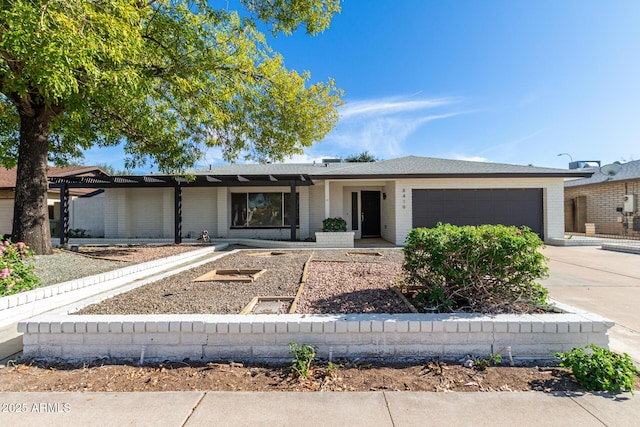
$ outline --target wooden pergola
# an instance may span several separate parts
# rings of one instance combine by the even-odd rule
[[[188,177],[182,176],[160,175],[146,175],[144,176],[107,176],[93,177],[85,176],[49,177],[50,188],[60,188],[61,223],[60,244],[64,246],[69,243],[69,188],[94,188],[98,189],[121,188],[174,188],[174,242],[179,245],[182,241],[182,189],[190,187],[255,187],[259,186],[290,187],[290,219],[291,241],[296,241],[297,213],[297,187],[314,185],[308,175],[197,175]]]

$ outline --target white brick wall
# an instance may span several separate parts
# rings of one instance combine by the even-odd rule
[[[316,246],[320,248],[354,248],[354,232],[315,232],[316,242]]]
[[[180,359],[187,357],[214,360],[274,360],[290,359],[288,343],[295,342],[318,346],[318,356],[326,358],[330,353],[337,358],[426,358],[430,357],[455,358],[466,355],[484,355],[505,352],[508,346],[516,359],[551,359],[554,353],[593,343],[608,346],[607,331],[614,323],[595,315],[583,313],[487,316],[470,314],[410,314],[388,315],[379,314],[323,315],[208,315],[66,316],[46,315],[20,323],[19,331],[24,333],[24,356],[29,357],[60,357],[66,359],[86,359],[107,356],[118,358],[139,358],[143,352],[146,360]]]
[[[543,197],[545,240],[564,236],[563,180],[559,178],[514,178],[508,179],[409,179],[393,181],[329,181],[330,194],[329,207],[330,216],[347,218],[351,227],[351,215],[350,192],[366,189],[378,191],[387,195],[387,199],[382,201],[381,229],[383,237],[398,245],[403,245],[407,234],[412,226],[412,189],[519,188],[543,188]],[[108,190],[105,202],[105,234],[106,238],[129,237],[173,237],[173,189],[143,189],[129,190],[115,189]],[[249,187],[238,190],[221,187],[216,189],[183,189],[183,232],[208,230],[213,237],[288,239],[290,235],[289,230],[230,230],[230,217],[229,208],[232,191],[264,192],[289,190],[281,187]],[[297,237],[303,239],[314,236],[314,232],[322,230],[322,221],[325,217],[325,181],[315,181],[313,186],[298,188],[300,199],[300,226]]]
[[[105,198],[104,193],[89,197],[75,198],[70,200],[70,229],[78,228],[86,230],[87,234],[93,237],[103,237],[105,233],[105,219],[104,204]]]
[[[203,230],[207,230],[211,236],[217,236],[217,189],[213,187],[198,187],[194,188],[184,188],[182,191],[182,212],[183,216],[182,229],[183,236],[189,236],[192,238],[197,238]]]

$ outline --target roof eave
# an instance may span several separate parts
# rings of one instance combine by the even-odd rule
[[[338,175],[312,175],[312,178],[318,180],[322,179],[326,180],[335,179],[412,179],[455,178],[586,178],[590,177],[593,173],[579,174],[572,173],[570,174],[561,172],[557,173],[550,173],[440,173],[418,174],[360,174]]]

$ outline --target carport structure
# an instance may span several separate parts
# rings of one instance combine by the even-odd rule
[[[174,243],[178,244],[182,243],[182,188],[199,187],[253,187],[257,186],[280,187],[290,187],[290,217],[291,241],[296,240],[297,209],[297,188],[312,185],[311,179],[307,176],[299,175],[246,175],[224,176],[203,175],[185,176],[157,175],[135,176],[73,177],[53,177],[49,178],[51,188],[60,188],[61,222],[60,245],[67,245],[69,241],[69,189],[74,188],[118,189],[137,188],[173,188],[174,202]]]

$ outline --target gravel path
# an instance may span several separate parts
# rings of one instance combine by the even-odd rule
[[[312,257],[315,261],[310,263],[306,286],[298,307],[297,313],[387,313],[408,312],[407,308],[389,287],[401,271],[402,251],[389,249],[382,251],[310,250],[286,251],[242,250],[205,265],[136,289],[82,309],[77,314],[229,314],[239,313],[255,296],[295,296],[300,284],[305,263]],[[192,282],[196,278],[214,269],[248,269],[267,270],[254,282],[224,282],[220,281]]]

